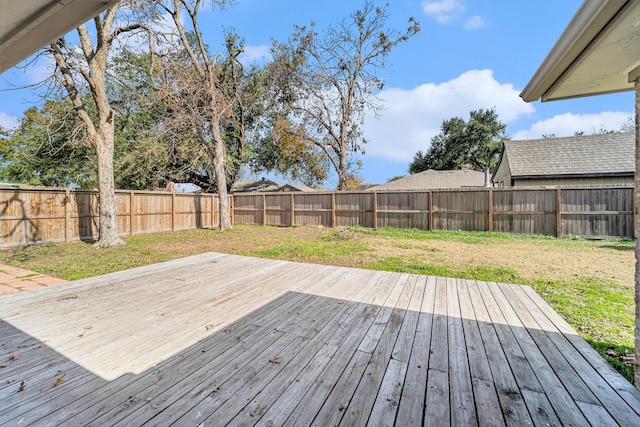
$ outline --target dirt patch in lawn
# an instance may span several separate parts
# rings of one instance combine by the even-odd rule
[[[573,277],[589,277],[604,281],[614,281],[621,285],[633,287],[634,281],[634,255],[632,251],[625,251],[607,248],[605,244],[594,242],[574,242],[570,245],[561,244],[557,241],[535,240],[519,240],[473,244],[445,241],[429,241],[423,242],[396,240],[390,245],[386,242],[375,242],[375,248],[379,258],[400,257],[427,264],[444,265],[458,270],[465,267],[481,266],[493,269],[503,269],[516,271],[519,277],[532,281],[543,279],[556,280],[563,280]]]

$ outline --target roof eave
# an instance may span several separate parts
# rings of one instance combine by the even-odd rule
[[[560,179],[583,178],[593,178],[616,177],[634,177],[634,171],[628,171],[626,172],[595,173],[583,173],[561,174],[541,174],[519,175],[512,175],[512,179]]]
[[[532,102],[542,98],[542,101],[546,101],[545,94],[560,78],[610,21],[624,6],[628,1],[586,0],[580,8],[570,23],[520,95],[525,102]]]
[[[30,15],[18,15],[18,23],[4,26],[0,40],[0,74],[9,69],[36,52],[43,47],[77,27],[105,10],[109,7],[117,4],[118,0],[50,0],[42,3],[40,9],[32,10]],[[8,1],[3,1],[0,6],[11,7]]]

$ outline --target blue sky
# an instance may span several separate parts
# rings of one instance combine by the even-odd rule
[[[361,174],[367,183],[384,183],[390,177],[407,174],[408,165],[417,151],[428,149],[430,139],[439,133],[441,122],[455,116],[467,118],[470,111],[481,108],[495,108],[501,120],[507,124],[507,134],[514,139],[538,138],[545,134],[568,136],[579,130],[589,133],[601,128],[617,129],[632,115],[634,100],[632,92],[573,100],[526,104],[518,96],[581,5],[582,0],[390,0],[389,27],[404,28],[410,15],[421,23],[421,32],[392,51],[386,68],[377,73],[385,80],[385,88],[380,94],[387,107],[379,118],[368,117],[364,126],[365,136],[369,141],[365,148]],[[285,40],[291,33],[295,24],[305,25],[314,20],[319,30],[347,16],[362,5],[362,1],[344,0],[305,1],[297,0],[242,0],[224,10],[205,13],[202,26],[212,50],[222,50],[222,27],[233,27],[247,42],[245,61],[260,60],[267,53],[272,39]],[[40,99],[29,89],[1,91],[12,85],[24,85],[38,80],[48,65],[41,63],[26,70],[11,69],[0,76],[0,125],[7,126]],[[337,179],[331,178],[325,186],[332,189]]]

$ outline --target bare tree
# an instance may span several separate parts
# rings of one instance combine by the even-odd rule
[[[175,34],[165,34],[165,38],[175,49],[159,53],[157,66],[162,67],[159,75],[161,82],[161,93],[171,112],[167,124],[176,129],[190,133],[194,139],[200,143],[210,160],[214,168],[217,191],[219,196],[220,230],[230,229],[232,225],[230,216],[227,183],[227,151],[221,130],[225,117],[232,113],[233,99],[228,94],[221,82],[222,70],[217,62],[219,55],[211,56],[208,51],[198,21],[199,14],[205,4],[210,3],[214,6],[225,6],[227,0],[212,0],[208,2],[200,0],[156,0],[157,7],[172,18],[175,30]]]
[[[378,7],[368,0],[364,6],[336,25],[331,26],[320,36],[313,28],[297,27],[289,45],[277,45],[274,50],[275,57],[285,64],[281,69],[286,72],[281,79],[287,83],[283,87],[293,86],[297,89],[287,93],[284,99],[288,101],[290,110],[295,117],[293,121],[301,124],[312,143],[323,150],[338,175],[338,190],[345,190],[351,174],[352,165],[349,160],[350,154],[363,153],[363,146],[366,141],[362,136],[361,125],[366,111],[379,112],[383,106],[381,100],[375,96],[383,88],[383,81],[375,75],[377,70],[383,68],[390,51],[398,44],[406,41],[420,30],[419,23],[410,17],[405,31],[385,28],[388,17],[388,4],[383,7]]]
[[[110,49],[119,35],[143,29],[144,24],[124,22],[118,12],[127,6],[122,2],[111,7],[105,12],[93,19],[95,34],[95,44],[86,23],[76,29],[79,38],[81,53],[76,52],[73,46],[69,46],[64,37],[51,44],[49,49],[56,62],[55,78],[64,88],[75,110],[85,127],[87,137],[86,143],[94,147],[97,155],[97,167],[99,198],[99,239],[95,245],[99,247],[125,244],[119,237],[117,225],[114,172],[113,165],[114,143],[114,121],[115,113],[108,100],[105,85],[105,76]],[[86,91],[90,93],[91,97],[82,97]],[[93,105],[86,105],[89,99],[93,101]]]

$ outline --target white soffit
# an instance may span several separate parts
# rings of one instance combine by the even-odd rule
[[[5,71],[31,55],[58,38],[97,15],[111,5],[117,3],[118,0],[0,0],[0,73]]]
[[[634,86],[628,80],[628,73],[640,64],[640,0],[586,0],[547,57],[520,95],[528,103],[540,98],[544,101],[564,99],[633,90]]]

